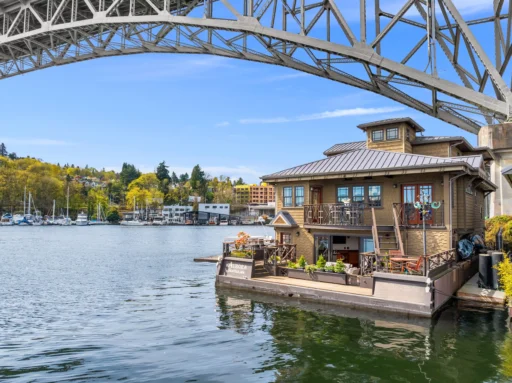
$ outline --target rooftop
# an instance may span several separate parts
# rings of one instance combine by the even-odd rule
[[[395,118],[376,121],[371,122],[358,125],[357,127],[365,131],[369,128],[374,127],[387,125],[400,123],[405,122],[409,123],[416,131],[417,132],[424,132],[425,130],[424,128],[419,125],[416,121],[409,117],[404,117],[402,118]]]
[[[318,175],[341,174],[362,172],[403,169],[415,169],[431,167],[443,167],[453,165],[462,165],[467,166],[475,170],[481,167],[483,160],[483,155],[451,157],[435,157],[415,154],[366,149],[358,149],[332,156],[316,161],[284,170],[268,175],[261,177],[264,179],[269,179],[310,176]]]

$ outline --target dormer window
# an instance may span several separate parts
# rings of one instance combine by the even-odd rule
[[[394,127],[396,128],[387,128],[386,133],[386,139],[389,140],[395,140],[399,138],[399,133],[398,128]]]
[[[384,139],[384,131],[382,130],[376,130],[372,131],[372,141],[374,142],[383,141]]]

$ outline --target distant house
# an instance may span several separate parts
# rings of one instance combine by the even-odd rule
[[[192,210],[192,206],[172,205],[168,206],[164,206],[162,212],[163,218],[169,221],[175,220],[173,221],[175,221],[182,217],[183,217],[184,213],[193,211]]]
[[[227,215],[230,215],[230,204],[216,203],[200,203],[198,208],[199,212],[212,213]]]

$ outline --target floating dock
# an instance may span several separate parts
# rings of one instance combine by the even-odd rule
[[[501,291],[493,290],[479,287],[478,282],[479,275],[476,274],[466,283],[459,289],[456,296],[466,301],[472,301],[478,303],[497,305],[504,306],[506,299],[505,293]]]
[[[210,256],[204,257],[194,258],[194,262],[200,262],[213,263],[217,263],[219,258],[222,255],[213,255],[215,256]]]

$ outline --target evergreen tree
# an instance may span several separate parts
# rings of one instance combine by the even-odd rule
[[[173,185],[177,185],[179,182],[180,181],[175,172],[173,170],[171,177],[171,181]]]
[[[8,153],[6,147],[4,143],[0,143],[0,156],[8,157]]]
[[[156,170],[156,175],[159,180],[162,181],[166,179],[169,180],[170,178],[169,169],[168,171],[168,166],[165,165],[165,160],[158,165],[158,166]]]
[[[16,160],[18,158],[15,152],[11,152],[13,153],[9,153],[8,157],[12,160]]]
[[[179,178],[180,183],[184,183],[188,182],[189,178],[189,177],[188,173],[183,173],[185,174],[181,174]]]
[[[242,178],[241,177],[236,181],[235,185],[244,185],[244,182]]]
[[[205,180],[205,174],[204,172],[199,165],[195,165],[193,169],[190,178],[190,183],[193,190],[198,190],[204,184]]]
[[[136,169],[134,165],[126,163],[123,163],[122,170],[120,174],[120,179],[124,186],[126,187],[134,180],[140,177],[141,173]]]

